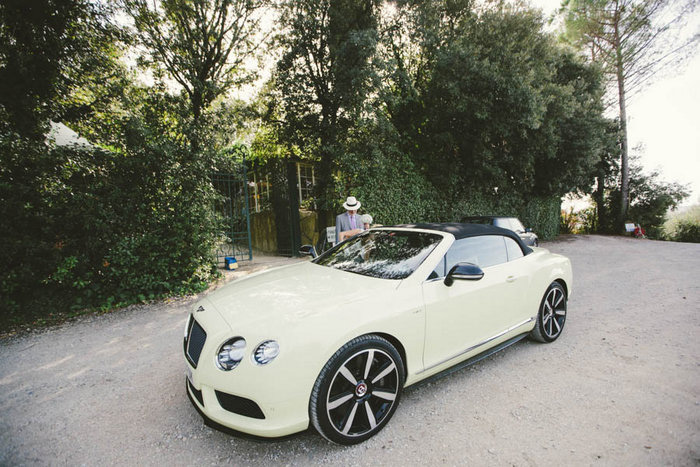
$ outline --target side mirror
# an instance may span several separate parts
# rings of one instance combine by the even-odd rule
[[[315,246],[310,245],[306,244],[308,245],[302,245],[299,250],[299,254],[303,256],[310,256],[315,259],[318,255],[314,247]]]
[[[483,270],[478,266],[472,263],[462,262],[453,266],[445,278],[443,283],[448,287],[453,285],[454,280],[468,280],[475,281],[483,278],[484,274]]]

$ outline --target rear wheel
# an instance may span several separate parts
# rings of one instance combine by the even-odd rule
[[[319,433],[327,439],[336,443],[349,445],[364,441],[380,431],[388,422],[398,405],[404,382],[404,364],[398,352],[385,338],[374,335],[366,335],[354,339],[346,344],[334,354],[321,371],[312,391],[309,410],[312,423]]]
[[[558,338],[562,331],[566,320],[567,308],[567,298],[566,293],[562,285],[558,282],[553,282],[548,288],[543,297],[540,306],[537,316],[537,322],[531,333],[531,337],[535,340],[546,343],[552,342]]]

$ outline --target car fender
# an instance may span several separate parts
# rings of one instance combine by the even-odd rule
[[[316,374],[320,374],[323,367],[339,349],[352,340],[358,337],[371,334],[387,336],[389,341],[395,343],[399,346],[398,351],[402,356],[407,373],[415,372],[421,368],[424,342],[425,322],[425,312],[420,288],[409,292],[404,291],[397,301],[396,296],[377,299],[373,299],[372,303],[358,309],[353,309],[348,312],[352,319],[341,322],[329,322],[324,339],[336,332],[338,336],[331,341],[326,342],[316,353],[318,357],[314,365]],[[383,309],[383,314],[376,313],[377,309]],[[338,328],[344,329],[341,333],[337,333]],[[324,341],[318,340],[319,345]],[[392,310],[391,314],[385,311]]]

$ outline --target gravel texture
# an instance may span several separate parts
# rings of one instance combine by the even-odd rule
[[[0,340],[0,465],[220,465],[303,465],[327,463],[354,465],[692,465],[700,464],[700,245],[597,236],[575,236],[542,245],[572,258],[575,276],[567,323],[561,338],[551,345],[525,340],[469,368],[406,391],[395,416],[379,435],[353,448],[331,445],[311,430],[282,440],[264,441],[227,435],[206,427],[185,396],[181,337],[185,320],[194,298],[134,307],[106,315],[87,317],[58,327]]]

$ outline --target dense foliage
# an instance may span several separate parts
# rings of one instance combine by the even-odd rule
[[[216,230],[216,221],[211,210],[212,194],[201,166],[187,162],[188,148],[161,136],[155,128],[150,129],[137,119],[130,119],[123,127],[125,137],[123,150],[107,151],[92,147],[63,147],[30,142],[5,134],[1,140],[3,169],[0,180],[1,216],[13,222],[3,223],[3,238],[7,243],[1,254],[6,265],[2,275],[3,307],[10,313],[3,318],[14,320],[20,311],[24,317],[73,308],[100,307],[134,302],[170,294],[190,293],[202,289],[214,273],[211,256]]]
[[[280,178],[267,205],[298,214],[276,190],[294,190],[293,161],[306,160],[315,163],[315,197],[305,205],[318,208],[320,223],[331,223],[345,196],[356,195],[378,224],[457,220],[475,214],[515,215],[545,239],[558,234],[561,198],[566,192],[589,192],[597,178],[600,196],[614,201],[616,133],[602,115],[602,74],[544,32],[541,14],[524,7],[467,0],[419,0],[391,2],[376,0],[301,0],[277,2],[238,0],[165,1],[123,0],[117,2],[134,28],[119,27],[111,8],[89,0],[10,0],[0,3],[0,208],[3,270],[0,274],[2,318],[16,322],[70,309],[110,306],[200,290],[216,274],[211,255],[221,232],[210,174],[237,166],[242,154],[250,154],[257,164],[275,167]],[[651,176],[640,174],[633,188],[640,223],[651,225],[684,194],[681,186],[666,190]],[[230,97],[257,74],[249,65],[268,44],[277,59],[270,77],[250,105]],[[53,122],[64,122],[91,142],[82,146],[59,145],[48,137]],[[267,44],[261,27],[264,8],[276,6],[276,41]],[[138,51],[137,69],[128,69],[125,52]]]
[[[348,131],[356,125],[366,100],[366,93],[371,91],[369,61],[376,50],[378,0],[288,0],[281,3],[280,23],[283,29],[278,39],[282,50],[282,56],[276,66],[274,83],[278,93],[276,98],[284,119],[279,131],[288,143],[296,145],[306,154],[313,154],[318,163],[315,191],[320,220],[323,225],[334,218],[335,196],[332,174],[337,167],[339,158],[343,153]]]
[[[682,242],[700,243],[700,205],[694,205],[685,211],[670,215],[664,224],[663,229],[663,239]]]
[[[467,182],[484,191],[515,191],[524,196],[545,196],[564,193],[591,183],[587,174],[595,160],[601,125],[600,108],[595,107],[600,90],[598,76],[570,55],[558,48],[552,38],[541,32],[541,19],[537,14],[527,11],[494,10],[481,14],[455,18],[449,32],[426,30],[418,38],[426,62],[417,76],[404,73],[405,66],[397,66],[392,75],[397,86],[402,83],[411,87],[409,95],[417,96],[421,106],[416,109],[414,98],[393,97],[388,107],[392,120],[412,145],[406,148],[436,185],[445,187],[457,198]],[[440,48],[434,49],[434,41],[441,41]],[[426,14],[421,4],[417,15]],[[414,30],[418,31],[422,23],[418,21]],[[458,179],[449,180],[454,173]]]
[[[554,38],[541,32],[542,20],[536,12],[498,7],[477,15],[470,2],[401,2],[393,15],[378,15],[371,3],[292,2],[283,13],[284,24],[283,55],[274,78],[276,97],[267,102],[275,109],[270,132],[281,136],[288,146],[276,152],[293,153],[319,161],[317,201],[323,208],[339,210],[341,198],[349,194],[358,196],[377,222],[386,224],[423,221],[454,221],[470,213],[515,214],[548,237],[557,233],[559,207],[544,209],[568,191],[589,188],[603,142],[605,125],[600,104],[600,73],[557,45]],[[334,23],[333,7],[345,13],[340,27]],[[355,61],[354,66],[337,68],[349,58]],[[352,39],[351,46],[338,41],[338,36]],[[346,53],[336,60],[334,45]],[[335,176],[324,188],[324,178],[332,172]],[[369,83],[375,91],[367,93]],[[314,14],[306,14],[312,5]]]
[[[0,82],[2,86],[0,101],[4,123],[23,136],[39,137],[44,132],[47,120],[62,121],[75,121],[80,117],[97,110],[115,94],[115,81],[119,80],[118,66],[112,59],[118,45],[124,38],[123,31],[109,23],[110,9],[85,1],[39,0],[9,0],[0,3]]]
[[[688,187],[675,183],[661,181],[659,171],[645,173],[638,161],[639,155],[633,155],[630,159],[630,198],[631,202],[628,213],[627,221],[641,225],[650,238],[661,238],[662,228],[666,214],[670,210],[677,208],[680,202],[688,196]],[[598,227],[599,231],[608,232],[616,232],[619,219],[616,215],[621,198],[619,178],[608,191],[604,204],[597,207],[605,213],[602,217],[607,221]],[[614,170],[613,175],[619,177],[619,172]]]
[[[215,99],[234,87],[251,79],[254,73],[245,69],[244,63],[259,48],[259,42],[256,38],[261,23],[260,11],[266,2],[259,0],[206,0],[194,2],[187,0],[165,0],[159,3],[142,0],[121,0],[125,10],[134,20],[138,38],[148,52],[148,56],[156,66],[165,70],[182,88],[189,102],[192,119],[196,121]]]
[[[565,26],[565,39],[576,45],[589,60],[600,65],[606,76],[611,104],[616,104],[619,117],[616,121],[619,127],[618,142],[620,186],[616,207],[620,211],[610,218],[616,220],[615,231],[621,231],[624,222],[631,216],[639,216],[632,211],[635,200],[631,191],[633,183],[629,155],[627,128],[627,102],[657,73],[693,53],[693,46],[698,42],[698,34],[682,40],[678,37],[679,27],[690,18],[698,2],[684,0],[673,2],[665,0],[564,0],[561,11]]]
[[[28,10],[12,1],[2,4],[2,34],[0,74],[4,86],[12,86],[13,93],[3,93],[0,108],[0,208],[3,270],[0,276],[2,322],[16,323],[87,307],[104,307],[201,290],[214,274],[211,253],[218,229],[211,207],[214,198],[208,181],[214,157],[202,151],[193,159],[182,99],[166,94],[162,85],[141,89],[134,86],[118,61],[119,45],[114,43],[124,32],[106,22],[108,13],[89,2],[56,2],[48,0],[29,2]],[[62,146],[47,138],[50,120],[63,120],[84,131],[96,145]]]

